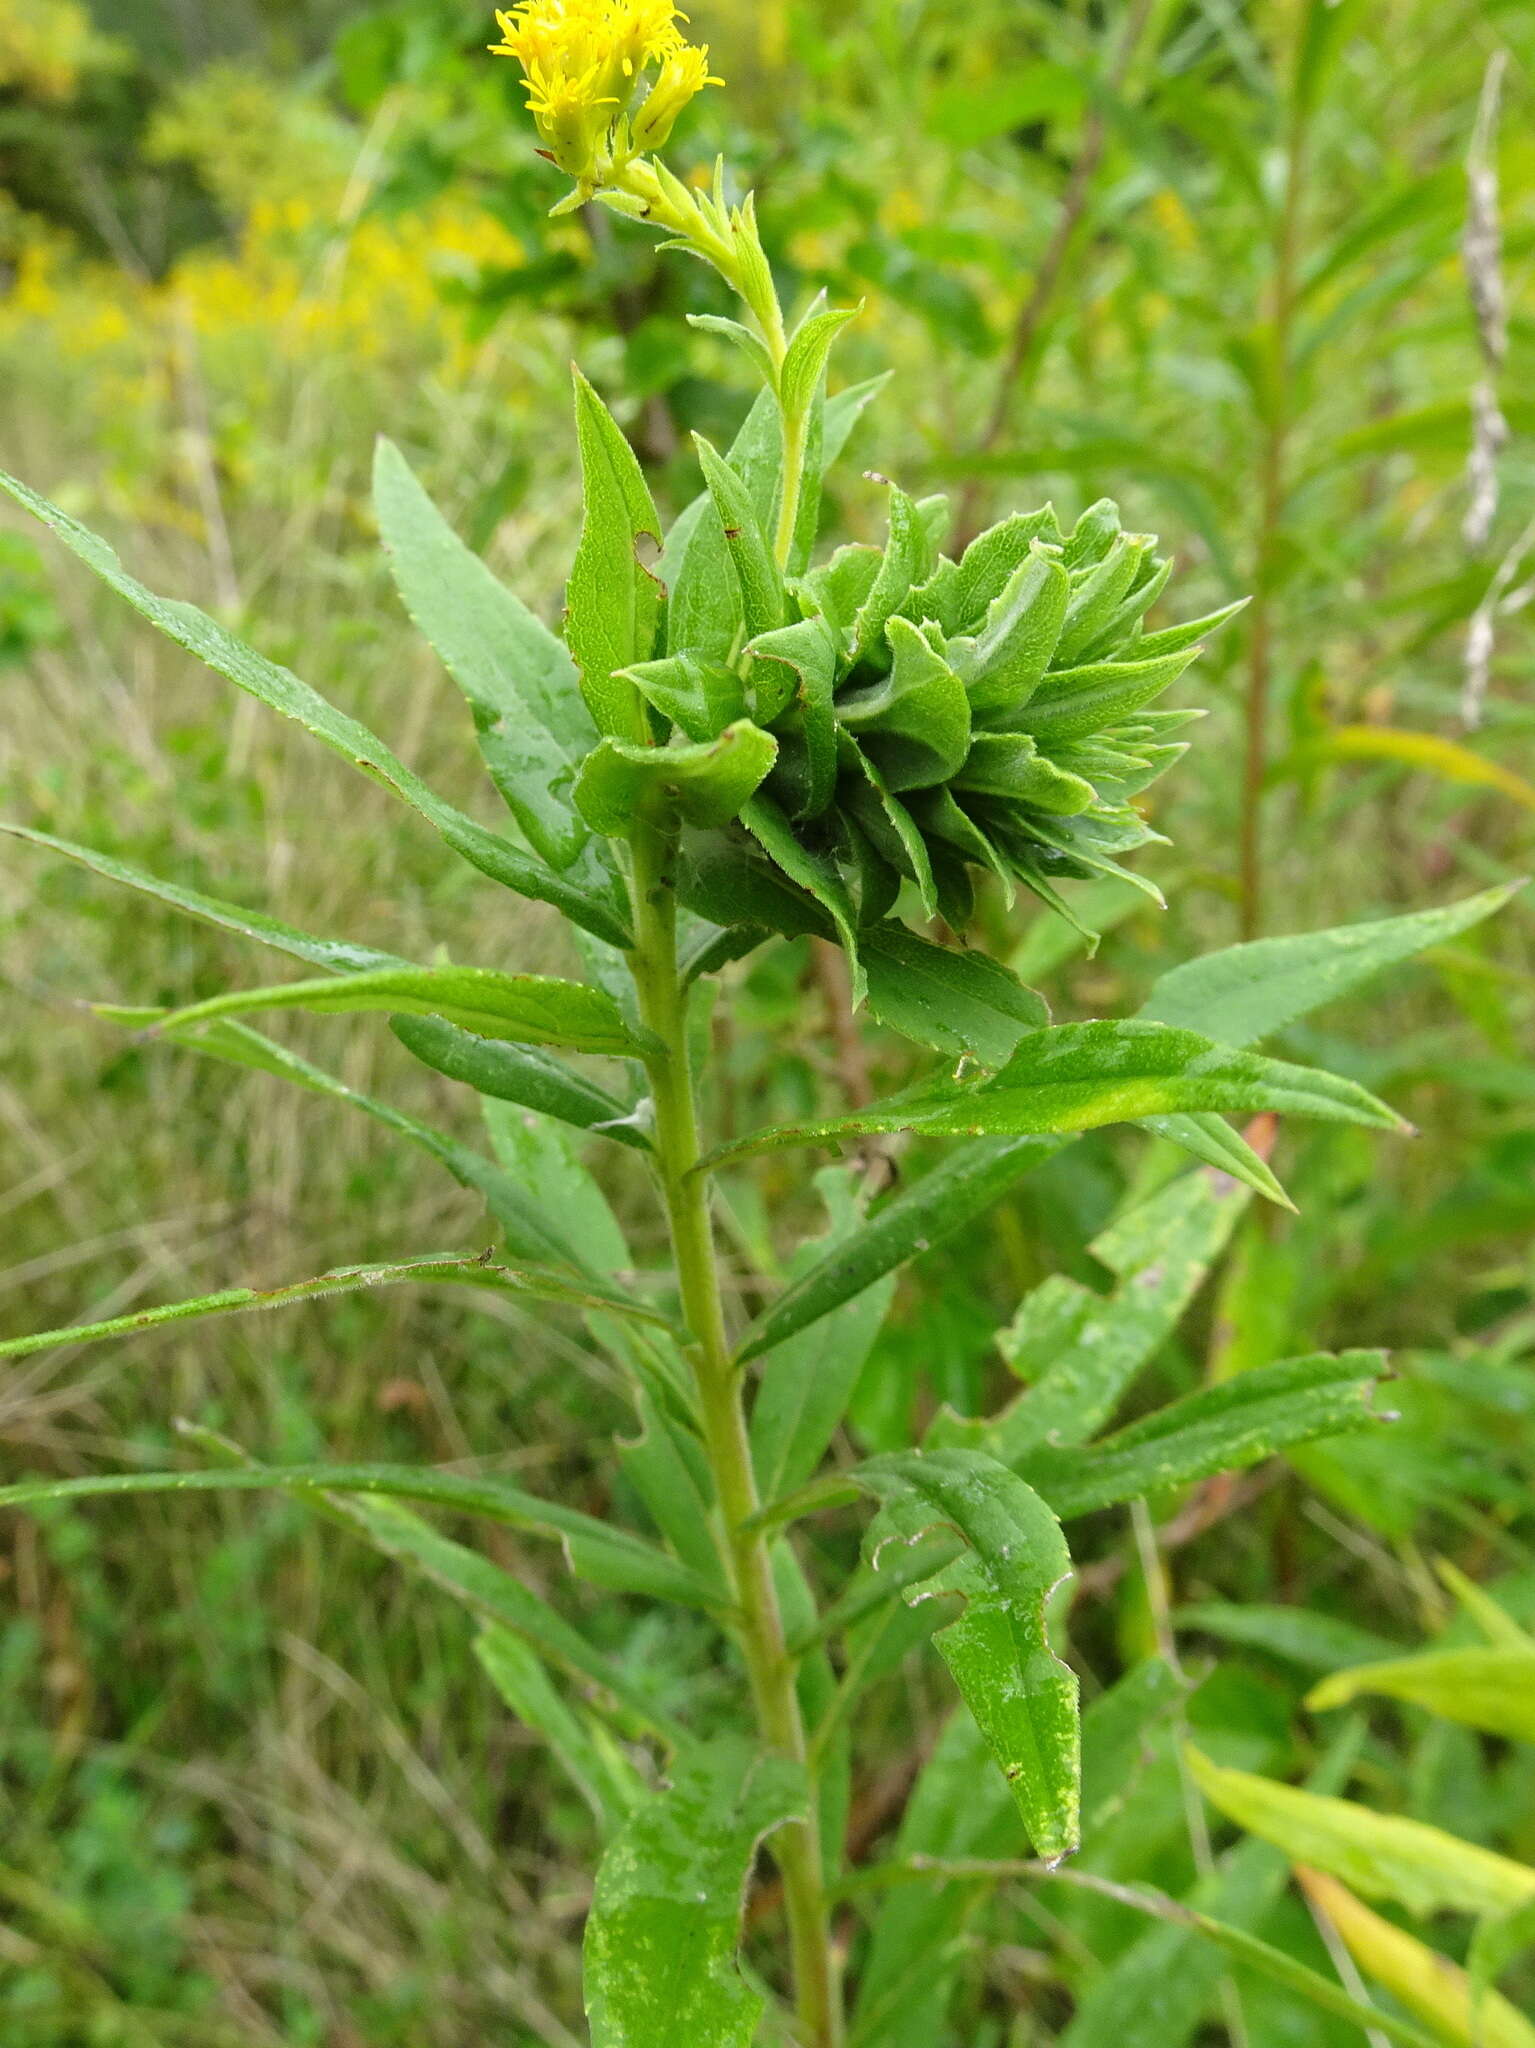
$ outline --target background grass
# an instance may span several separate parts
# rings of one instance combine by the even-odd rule
[[[1059,925],[991,914],[1062,1016],[1124,1013],[1166,963],[1235,938],[1242,916],[1239,845],[1259,792],[1264,926],[1293,931],[1448,900],[1527,866],[1531,852],[1530,573],[1517,551],[1535,507],[1535,158],[1528,11],[1478,0],[1343,2],[1313,49],[1297,4],[717,0],[694,14],[732,87],[703,103],[678,160],[727,155],[760,188],[767,241],[791,288],[865,299],[842,374],[895,373],[833,494],[844,533],[872,534],[881,499],[864,463],[922,490],[958,484],[964,518],[1053,495],[1068,515],[1103,492],[1176,544],[1190,609],[1256,588],[1253,612],[1200,665],[1210,718],[1156,799],[1167,914],[1104,895],[1108,940],[1089,962]],[[383,573],[365,499],[373,433],[395,435],[466,534],[552,619],[577,518],[564,365],[576,354],[618,408],[673,509],[692,493],[685,430],[727,431],[745,397],[718,345],[681,325],[714,288],[612,220],[546,222],[558,185],[532,157],[507,67],[480,57],[487,22],[459,0],[204,7],[2,0],[0,30],[0,460],[115,537],[147,582],[206,603],[382,733],[445,792],[494,821],[452,687],[406,626]],[[592,1844],[586,1813],[486,1691],[459,1615],[288,1503],[140,1501],[10,1519],[0,1536],[0,2007],[8,2048],[198,2041],[372,2048],[579,2040],[576,1952]],[[1286,1042],[1384,1090],[1424,1131],[1410,1146],[1343,1131],[1279,1140],[1301,1218],[1257,1217],[1159,1369],[1160,1390],[1323,1344],[1398,1346],[1404,1420],[1388,1440],[1311,1454],[1170,1560],[1176,1598],[1304,1605],[1412,1641],[1445,1615],[1426,1560],[1441,1551],[1528,1603],[1535,1468],[1535,1151],[1532,918],[1524,905]],[[11,841],[1,866],[4,1329],[14,1332],[381,1255],[480,1245],[486,1230],[471,1199],[363,1118],[112,1034],[78,1000],[183,1001],[263,974],[251,952]],[[0,811],[325,932],[533,970],[569,966],[552,920],[457,873],[384,796],[276,727],[9,523],[0,532]],[[22,1362],[0,1380],[6,1472],[163,1462],[185,1415],[270,1455],[488,1463],[601,1512],[623,1403],[572,1323],[394,1293]],[[912,1269],[855,1411],[863,1443],[896,1443],[939,1399],[978,1408],[999,1373],[987,1336],[1044,1271],[1096,1272],[1083,1248],[1144,1163],[1135,1147],[1094,1138],[1027,1183],[976,1242]],[[825,990],[797,947],[736,970],[720,1116],[799,1107],[846,1078]],[[1410,1713],[1381,1716],[1368,1765],[1378,1801],[1531,1857],[1535,1808],[1528,1765]],[[1078,1986],[1130,1939],[1111,1908],[1021,1926],[1017,1899],[986,1926],[956,2042],[1054,2039]],[[1498,50],[1507,54],[1496,137],[1508,351],[1490,377],[1508,426],[1486,538],[1464,536],[1473,388],[1490,374],[1459,250],[1477,94]],[[1272,1770],[1305,1750],[1298,1675],[1258,1651],[1227,1653],[1199,1712]],[[275,1028],[349,1082],[457,1129],[465,1108],[382,1032],[295,1018]],[[929,1659],[883,1698],[854,1826],[874,1850],[948,1696]],[[1149,1639],[1120,1523],[1091,1531],[1076,1636],[1093,1686]],[[598,1627],[696,1713],[725,1681],[695,1624],[604,1602]],[[756,1244],[810,1213],[793,1159],[732,1190],[742,1238]],[[1500,595],[1483,722],[1461,718],[1468,624]],[[1248,1993],[1259,2048],[1351,2038]],[[1164,1878],[1185,1856],[1151,1786],[1125,1826]],[[545,1554],[500,1538],[501,1561],[579,1601]],[[1256,779],[1243,760],[1255,663],[1269,693]],[[640,1186],[619,1174],[614,1193],[650,1251]],[[874,1078],[898,1079],[907,1053],[873,1033]]]

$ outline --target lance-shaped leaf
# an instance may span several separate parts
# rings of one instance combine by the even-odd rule
[[[1007,1781],[1036,1850],[1046,1859],[1064,1856],[1076,1846],[1079,1832],[1080,1750],[1077,1679],[1049,1645],[1047,1611],[1052,1594],[1072,1570],[1058,1520],[1034,1491],[996,1461],[976,1452],[899,1453],[870,1460],[846,1477],[881,1502],[866,1543],[876,1562],[886,1543],[913,1544],[935,1527],[956,1532],[966,1548],[921,1585],[918,1600],[956,1593],[963,1603],[958,1616],[938,1630],[935,1641]]]
[[[215,1019],[289,1008],[324,1014],[378,1012],[437,1017],[484,1037],[533,1044],[562,1044],[591,1054],[632,1055],[643,1049],[643,1041],[605,991],[549,977],[505,974],[492,970],[446,966],[435,968],[379,968],[325,980],[311,980],[252,990],[234,991],[170,1012],[156,1028],[175,1031]]]
[[[162,632],[250,695],[294,721],[336,753],[382,783],[429,821],[452,850],[476,868],[522,895],[550,903],[583,927],[619,946],[630,943],[627,915],[617,883],[596,892],[575,885],[440,798],[361,723],[335,708],[299,678],[246,645],[195,606],[157,596],[127,573],[111,547],[19,481],[0,472],[0,488],[52,528],[80,559]]]
[[[505,1234],[507,1246],[515,1257],[567,1265],[579,1272],[592,1273],[584,1248],[569,1244],[512,1177],[480,1153],[380,1099],[360,1093],[321,1068],[246,1025],[227,1020],[165,1033],[166,1012],[157,1009],[97,1004],[97,1014],[132,1028],[156,1027],[176,1046],[219,1061],[270,1075],[355,1108],[428,1153],[457,1180],[480,1195]]]
[[[744,626],[751,637],[775,629],[784,622],[785,596],[782,576],[746,482],[704,437],[694,434],[694,441],[710,496],[721,521],[725,542],[740,585]]]
[[[1449,941],[1498,910],[1526,885],[1518,881],[1484,891],[1444,908],[1317,932],[1251,941],[1184,964],[1161,976],[1139,1014],[1146,1019],[1194,1029],[1219,1043],[1250,1045],[1354,990],[1376,974],[1433,946]]]
[[[1220,1472],[1244,1469],[1291,1445],[1369,1427],[1384,1420],[1372,1403],[1386,1366],[1383,1352],[1351,1351],[1336,1355],[1315,1354],[1256,1369],[1170,1404],[1143,1420],[1085,1449],[1038,1447],[1022,1458],[1018,1467],[1064,1520]]]
[[[646,737],[643,707],[633,685],[621,672],[653,655],[662,601],[662,586],[642,563],[637,550],[642,537],[660,543],[660,524],[643,473],[626,439],[592,386],[577,369],[574,373],[576,421],[583,482],[583,525],[566,593],[566,638],[580,675],[582,696],[599,732],[639,742]]]
[[[1049,673],[1024,708],[1010,716],[1018,728],[1053,743],[1083,737],[1126,720],[1163,692],[1198,657],[1199,646],[1175,654],[1098,663]]]
[[[173,1323],[281,1307],[295,1302],[395,1285],[460,1285],[511,1295],[629,1313],[664,1326],[665,1319],[641,1304],[619,1303],[612,1294],[588,1291],[548,1272],[497,1266],[480,1257],[448,1256],[339,1268],[318,1276],[268,1289],[234,1288],[150,1309],[137,1310],[99,1322],[63,1327],[0,1341],[0,1359],[25,1356],[41,1350],[133,1335]]]
[[[1515,1740],[1535,1743],[1535,1646],[1454,1648],[1371,1662],[1331,1674],[1307,1696],[1306,1704],[1313,1712],[1345,1705],[1365,1694],[1405,1701],[1467,1726]]]
[[[755,1753],[742,1741],[724,1738],[708,1745],[688,1744],[673,1762],[670,1785],[640,1803],[609,1847],[599,1867],[583,1950],[585,2003],[595,2048],[750,2048],[765,2001],[741,1979],[736,1961],[744,1889],[762,1837],[803,1815],[805,1792],[802,1773],[785,1759]]]
[[[478,1552],[439,1533],[399,1500],[362,1495],[332,1494],[325,1497],[331,1511],[388,1556],[411,1567],[453,1597],[481,1620],[507,1627],[561,1669],[605,1694],[617,1716],[634,1732],[657,1735],[670,1745],[683,1739],[681,1731],[654,1703],[641,1683],[621,1664],[608,1658],[515,1576]]]
[[[19,824],[0,822],[0,832],[53,851],[104,877],[210,925],[246,937],[339,975],[377,967],[403,967],[411,964],[382,950],[343,940],[333,940],[308,934],[260,911],[245,908],[155,876],[115,857]]]
[[[409,614],[463,691],[471,708],[482,754],[494,782],[535,849],[555,867],[566,868],[580,851],[587,832],[570,807],[569,792],[575,765],[595,741],[595,732],[580,693],[578,673],[567,649],[455,534],[413,474],[399,448],[381,436],[374,464],[374,508],[397,588]]]
[[[795,332],[784,359],[778,380],[780,401],[785,413],[791,417],[802,412],[809,404],[825,370],[831,348],[840,329],[857,317],[862,308],[862,301],[858,306],[813,312],[802,321]]]
[[[492,1099],[514,1103],[583,1130],[593,1131],[638,1150],[649,1150],[649,1140],[636,1111],[541,1051],[479,1036],[436,1017],[394,1016],[390,1027],[403,1046],[426,1065]]]
[[[1054,652],[1068,605],[1069,579],[1059,560],[1059,550],[1034,539],[1000,593],[990,603],[982,630],[950,642],[949,658],[964,680],[979,720],[1021,710],[1039,687]]]
[[[898,612],[914,585],[924,579],[927,542],[917,507],[903,490],[890,486],[889,527],[885,550],[875,561],[853,615],[850,628],[849,662],[853,666],[873,655],[883,644],[886,625]],[[838,561],[835,557],[828,571],[835,576]],[[843,557],[850,561],[862,561],[862,555]]]
[[[1320,1872],[1301,1868],[1296,1875],[1311,1904],[1327,1919],[1365,1975],[1392,1995],[1405,2009],[1459,2048],[1535,2048],[1535,2026],[1493,1989],[1476,1998],[1468,1974],[1448,1958],[1368,1908],[1343,1885]]]
[[[865,994],[865,974],[859,953],[855,910],[846,886],[833,863],[801,847],[780,807],[760,791],[748,800],[741,813],[743,823],[786,876],[814,899],[829,915],[848,956],[855,1007]]]
[[[1009,1059],[1022,1036],[1049,1023],[1044,999],[982,951],[939,946],[910,932],[905,926],[891,921],[864,932],[861,943],[868,976],[868,1002],[873,1016],[913,1040],[950,1055],[970,1054],[988,1066],[1001,1067]]]
[[[292,1467],[244,1466],[233,1469],[120,1473],[28,1481],[0,1489],[0,1507],[23,1508],[60,1500],[170,1493],[281,1490],[298,1496],[320,1494],[427,1503],[561,1541],[573,1571],[606,1588],[707,1608],[718,1603],[714,1589],[683,1565],[626,1530],[555,1502],[544,1501],[495,1476],[476,1478],[411,1466],[335,1463]]]
[[[885,1203],[848,1242],[838,1244],[779,1296],[747,1333],[738,1354],[742,1363],[756,1357],[838,1308],[913,1257],[947,1241],[970,1224],[1014,1184],[1059,1149],[1052,1139],[1028,1137],[980,1141],[963,1147],[954,1156]]]
[[[621,1747],[609,1737],[595,1717],[566,1699],[552,1680],[541,1658],[524,1639],[501,1627],[487,1624],[475,1639],[475,1653],[496,1691],[517,1719],[542,1737],[605,1831],[615,1830],[646,1792],[643,1781]]]
[[[774,737],[744,718],[706,742],[686,742],[660,747],[634,744],[608,737],[588,756],[581,769],[575,790],[577,804],[592,829],[611,837],[626,837],[640,818],[669,807],[684,823],[705,830],[731,822],[772,769],[779,748]]]
[[[1322,1796],[1238,1770],[1218,1766],[1195,1749],[1186,1753],[1194,1778],[1208,1800],[1230,1820],[1280,1847],[1292,1860],[1325,1871],[1367,1896],[1392,1898],[1417,1915],[1443,1910],[1490,1916],[1510,1912],[1535,1897],[1535,1870],[1426,1824],[1396,1815],[1381,1814],[1343,1799]]]
[[[769,1127],[718,1149],[706,1164],[788,1146],[822,1143],[876,1132],[911,1130],[927,1135],[999,1136],[1076,1131],[1173,1111],[1277,1112],[1353,1122],[1380,1128],[1406,1129],[1400,1118],[1356,1084],[1326,1073],[1216,1046],[1195,1033],[1137,1021],[1105,1021],[1041,1029],[1025,1036],[1006,1065],[993,1076],[977,1080],[942,1078],[848,1115],[820,1121]]]

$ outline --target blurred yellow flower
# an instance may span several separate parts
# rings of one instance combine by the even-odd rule
[[[663,145],[682,109],[704,86],[723,82],[709,74],[707,48],[687,43],[677,23],[686,19],[671,0],[520,0],[510,11],[495,11],[503,41],[491,46],[493,54],[514,57],[522,67],[530,112],[553,160],[581,185],[595,190],[636,153]],[[651,66],[657,74],[629,120],[636,93]]]

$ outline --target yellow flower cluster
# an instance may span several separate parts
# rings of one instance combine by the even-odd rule
[[[509,11],[496,10],[503,41],[491,46],[493,53],[514,57],[522,67],[530,112],[553,160],[583,187],[596,190],[634,155],[662,147],[682,109],[704,86],[723,82],[709,74],[707,47],[687,43],[677,23],[686,19],[671,0],[521,0]],[[648,92],[635,104],[636,95],[651,70]]]

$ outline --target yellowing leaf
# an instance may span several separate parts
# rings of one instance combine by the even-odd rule
[[[1364,1973],[1393,1996],[1409,2012],[1443,2034],[1446,2040],[1470,2048],[1535,2048],[1535,2028],[1498,1992],[1489,1990],[1475,2001],[1466,1971],[1371,1910],[1334,1879],[1301,1866],[1296,1875],[1308,1898],[1328,1919]]]
[[[1480,1915],[1500,1915],[1535,1897],[1535,1869],[1461,1840],[1437,1828],[1395,1816],[1381,1815],[1345,1800],[1314,1794],[1242,1771],[1220,1767],[1192,1747],[1186,1753],[1191,1772],[1206,1797],[1228,1818],[1279,1847],[1294,1861],[1321,1868],[1371,1896],[1394,1898],[1416,1914],[1448,1909]]]
[[[1373,1662],[1329,1675],[1309,1695],[1306,1703],[1313,1711],[1341,1706],[1364,1694],[1376,1694],[1419,1705],[1450,1720],[1497,1735],[1535,1743],[1535,1646],[1453,1649]]]
[[[1535,784],[1464,746],[1435,734],[1374,725],[1345,725],[1332,730],[1318,751],[1332,758],[1386,760],[1434,774],[1452,782],[1495,789],[1525,807],[1535,811]]]

